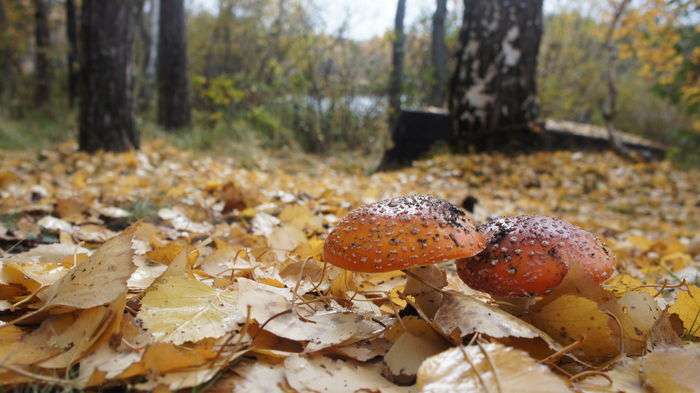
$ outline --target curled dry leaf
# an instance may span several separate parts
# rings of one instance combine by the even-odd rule
[[[474,345],[462,348],[453,348],[427,359],[421,366],[418,372],[417,387],[423,393],[480,392],[496,391],[503,393],[558,393],[570,391],[563,379],[556,375],[544,365],[539,364],[525,352],[495,343],[491,343],[478,346]]]
[[[445,291],[443,303],[436,313],[433,321],[436,327],[446,336],[457,342],[460,338],[473,333],[481,333],[496,338],[515,337],[533,339],[539,338],[543,340],[553,349],[558,350],[560,346],[548,334],[532,325],[494,306],[467,295],[451,291]]]
[[[605,310],[613,314],[617,319],[622,329],[623,350],[626,354],[639,356],[645,353],[652,329],[661,317],[662,313],[655,299],[647,293],[639,291],[631,291],[625,293],[619,298],[613,298],[607,303],[601,306]],[[616,336],[619,336],[619,327],[613,331]]]

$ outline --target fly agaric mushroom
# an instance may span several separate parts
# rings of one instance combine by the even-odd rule
[[[415,195],[394,198],[366,205],[351,212],[341,220],[324,242],[324,260],[339,267],[352,271],[367,272],[381,272],[411,268],[415,266],[434,264],[451,259],[471,257],[481,251],[485,245],[484,237],[479,233],[470,217],[462,210],[448,202],[431,196]]]
[[[517,216],[492,220],[479,227],[480,232],[484,233],[488,243],[485,249],[477,255],[457,261],[458,274],[465,283],[474,289],[483,291],[498,297],[514,298],[531,297],[548,294],[554,291],[575,292],[585,296],[592,293],[604,281],[611,276],[614,270],[614,260],[607,250],[594,235],[578,227],[559,219],[542,216]]]

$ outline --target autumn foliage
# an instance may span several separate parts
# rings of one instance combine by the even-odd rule
[[[667,162],[631,164],[609,153],[544,152],[507,158],[501,155],[439,156],[400,171],[366,176],[339,168],[337,160],[261,158],[254,170],[241,167],[235,157],[206,157],[184,152],[157,141],[136,153],[84,155],[69,145],[40,152],[37,162],[24,153],[10,153],[0,161],[0,330],[0,382],[4,387],[41,384],[88,389],[116,386],[145,391],[164,391],[191,388],[219,392],[323,391],[440,392],[465,391],[539,392],[586,391],[681,391],[699,386],[700,290],[697,285],[700,250],[697,185],[700,173],[675,171]],[[405,272],[353,273],[324,262],[323,247],[328,234],[349,212],[365,203],[406,194],[431,194],[459,205],[466,195],[478,200],[472,217],[483,225],[490,216],[545,215],[561,218],[597,235],[616,258],[615,275],[600,285],[597,280],[581,290],[533,296],[527,306],[471,288],[459,279],[453,260]]]

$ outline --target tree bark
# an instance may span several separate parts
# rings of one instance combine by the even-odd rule
[[[174,130],[188,126],[191,120],[189,96],[189,84],[187,72],[187,58],[185,32],[185,13],[183,0],[170,0],[161,4],[160,11],[160,38],[158,44],[158,102],[159,106],[158,115],[158,123],[168,130]]]
[[[79,144],[81,150],[91,152],[99,150],[122,151],[138,148],[139,140],[133,116],[132,71],[131,63],[133,39],[134,0],[107,1],[97,0],[83,0],[81,11],[82,24],[80,34],[81,53],[80,104]]]
[[[67,64],[67,77],[69,101],[70,107],[73,107],[78,94],[78,82],[79,74],[78,53],[77,30],[77,22],[76,9],[74,0],[65,0],[66,24],[66,35],[68,43]]]
[[[457,66],[451,81],[449,104],[454,144],[458,149],[470,145],[496,144],[518,131],[527,130],[538,115],[538,104],[536,94],[536,74],[537,58],[542,29],[542,0],[465,0],[463,23],[460,34],[460,48],[457,54]]]
[[[433,15],[432,24],[431,56],[433,77],[432,82],[433,85],[429,102],[432,106],[441,107],[444,105],[448,81],[448,51],[446,41],[446,30],[445,23],[447,12],[447,0],[436,0],[436,10]]]
[[[10,84],[9,80],[12,78],[11,72],[11,60],[10,58],[11,54],[6,45],[6,36],[8,28],[7,13],[4,2],[0,2],[0,72],[3,76],[0,80],[0,101],[3,100],[8,92]]]
[[[47,0],[34,0],[35,14],[35,83],[34,100],[35,106],[39,107],[44,105],[50,100],[50,94],[51,76],[48,55],[50,36],[48,22],[48,5]]]
[[[388,89],[389,103],[389,124],[392,128],[401,110],[401,100],[405,43],[404,20],[406,4],[406,0],[398,0],[397,8],[395,17],[393,45],[392,50],[392,67]]]
[[[606,68],[604,77],[607,87],[607,96],[605,101],[602,106],[602,115],[607,131],[610,145],[615,152],[626,158],[631,158],[631,154],[621,141],[612,123],[617,113],[617,99],[618,93],[616,85],[616,67],[617,55],[614,43],[614,34],[627,6],[628,6],[631,0],[622,0],[616,4],[615,3],[612,17],[605,36],[604,48],[606,55]]]
[[[138,91],[138,111],[148,111],[155,88],[158,41],[160,6],[159,8],[160,0],[149,0],[149,13],[145,16],[142,9],[138,16],[138,22],[139,30],[143,44],[144,55],[141,65],[141,79]]]

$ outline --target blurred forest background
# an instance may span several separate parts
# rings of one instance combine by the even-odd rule
[[[237,152],[250,151],[249,146],[296,149],[323,154],[349,150],[366,154],[382,152],[388,142],[389,106],[387,102],[392,64],[392,45],[398,38],[393,29],[367,39],[353,38],[348,32],[353,19],[348,13],[343,20],[325,21],[323,10],[331,0],[233,0],[185,1],[186,24],[182,28],[187,47],[187,71],[191,117],[183,119],[184,128],[176,133],[164,131],[157,106],[159,37],[171,37],[174,33],[163,34],[157,0],[137,0],[131,8],[133,46],[130,67],[136,125],[143,137],[166,137],[181,147],[197,149],[230,149]],[[667,144],[671,155],[687,165],[700,161],[700,0],[625,0],[626,7],[607,42],[610,21],[621,2],[602,0],[587,2],[561,0],[546,9],[537,71],[540,117],[603,125],[603,104],[608,95],[606,50],[614,47],[618,113],[612,121],[616,128]],[[74,138],[78,130],[77,89],[81,2],[77,0],[0,0],[0,149],[34,148]],[[404,64],[399,96],[401,108],[446,107],[447,81],[455,66],[464,4],[459,0],[438,0],[404,25]],[[434,48],[444,45],[449,56],[440,55]],[[418,6],[410,0],[402,3],[408,8]]]

